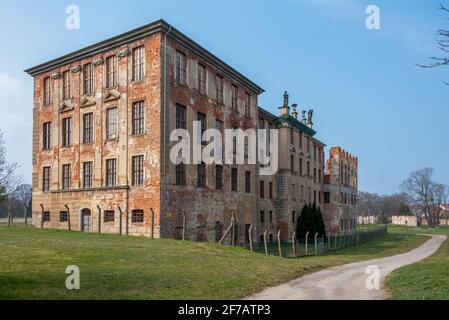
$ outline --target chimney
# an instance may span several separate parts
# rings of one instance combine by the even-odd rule
[[[307,125],[309,128],[313,128],[313,112],[314,112],[313,110],[309,110],[308,115]]]
[[[289,96],[287,92],[288,91],[285,91],[284,96],[284,105],[279,108],[281,117],[282,116],[285,115],[289,115],[290,113],[290,108],[288,104],[289,104]]]
[[[296,119],[298,118],[297,106],[298,106],[296,103],[292,105],[293,112],[292,113],[292,117]]]

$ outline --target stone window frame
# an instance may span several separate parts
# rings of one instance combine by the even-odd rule
[[[218,190],[223,190],[223,165],[215,165],[215,189]]]
[[[215,82],[216,100],[217,104],[223,105],[224,103],[224,78],[222,75],[218,74],[216,74],[215,77]],[[218,84],[220,83],[221,85]]]
[[[197,92],[201,95],[207,95],[207,68],[205,64],[199,62],[198,64],[197,71]]]
[[[105,113],[106,113],[105,120],[105,134],[106,140],[117,140],[118,138],[119,120],[118,107],[114,105],[115,106],[110,106],[106,108]],[[110,117],[110,112],[114,112],[113,111],[115,112],[115,117],[111,118]],[[109,132],[112,130],[114,132]],[[115,121],[110,121],[113,120]]]
[[[239,170],[238,168],[234,167],[232,167],[231,170],[231,180],[230,178],[231,186],[231,192],[238,192],[239,188],[238,174]]]
[[[61,171],[62,171],[61,178],[61,189],[64,190],[71,190],[72,177],[72,173],[71,171],[72,167],[71,164],[67,163],[68,164],[62,164]]]
[[[52,144],[52,122],[50,121],[46,122],[45,121],[42,125],[42,150],[51,150]]]
[[[47,106],[52,105],[53,86],[53,82],[50,76],[48,76],[43,79],[43,106]]]
[[[175,129],[187,129],[187,107],[181,104],[177,103],[176,102],[175,109]],[[180,118],[181,114],[183,116],[182,119]]]
[[[86,189],[90,189],[93,187],[94,171],[94,163],[91,159],[90,161],[86,161],[82,163],[82,178],[83,188]],[[86,173],[86,169],[88,169],[87,171]],[[90,165],[90,169],[89,167]]]
[[[118,87],[119,75],[119,73],[118,58],[116,54],[111,54],[105,58],[105,84],[107,89],[113,89]],[[112,66],[112,70],[111,72],[111,68]],[[113,63],[110,62],[112,61]]]
[[[175,185],[180,186],[186,186],[186,165],[182,162],[176,165],[175,166]]]
[[[146,64],[145,57],[145,47],[144,45],[140,45],[132,49],[132,82],[137,82],[145,80],[146,72],[145,68]],[[138,54],[137,56],[135,55]]]
[[[82,89],[83,95],[93,95],[95,92],[95,68],[92,62],[91,62],[84,64],[82,67]]]
[[[103,222],[106,223],[111,223],[115,222],[115,211],[113,210],[105,210],[103,214]]]
[[[45,211],[44,213],[43,211],[42,221],[45,222],[50,222],[51,220],[51,212],[49,211]]]
[[[109,159],[105,159],[105,183],[106,187],[113,187],[117,186],[117,167],[118,169],[117,161],[118,163],[117,158],[107,158]]]
[[[141,154],[131,155],[131,185],[134,186],[143,186],[145,182],[145,155]],[[139,170],[136,170],[135,164],[139,164]]]
[[[69,100],[72,98],[71,78],[71,74],[70,70],[66,70],[62,72],[62,100]]]
[[[51,167],[49,166],[44,166],[42,169],[42,191],[44,192],[48,192],[50,191],[51,183]]]
[[[94,142],[94,113],[92,112],[87,112],[82,114],[82,125],[83,123],[82,132],[82,144],[93,144]],[[90,126],[86,125],[90,124]],[[87,118],[91,117],[90,118],[90,119]]]
[[[252,175],[251,171],[245,171],[245,192],[246,194],[250,194],[252,191],[252,185],[251,181],[252,179]]]
[[[69,117],[64,117],[62,120],[61,140],[61,147],[64,148],[70,147],[72,145],[72,141],[73,121],[72,116],[67,116]]]
[[[145,217],[144,210],[142,209],[135,209],[131,211],[131,223],[137,224],[135,223],[141,223],[141,224],[145,222]]]
[[[175,64],[174,69],[175,83],[178,85],[185,86],[187,82],[187,57],[186,53],[178,49],[176,49],[175,56]]]
[[[146,117],[146,107],[145,100],[140,100],[132,102],[131,109],[131,135],[133,136],[137,136],[146,134],[146,125],[145,121]]]
[[[247,91],[245,93],[245,116],[247,117],[251,117],[252,113],[251,107],[252,103],[252,98],[251,94]]]
[[[197,188],[203,189],[207,187],[207,168],[205,163],[203,162],[200,163],[202,164],[198,164],[196,165],[197,169]]]
[[[59,216],[59,222],[61,223],[68,222],[68,212],[66,211],[60,211]]]
[[[230,89],[231,95],[231,109],[235,111],[238,111],[238,98],[239,90],[237,85],[233,83],[231,85],[231,91]]]

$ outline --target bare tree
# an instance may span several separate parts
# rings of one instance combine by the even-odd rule
[[[429,58],[433,61],[431,63],[424,65],[419,65],[420,67],[427,68],[432,68],[449,65],[449,30],[445,29],[441,29],[436,32],[437,38],[436,42],[437,40],[438,48],[445,53],[443,57],[431,57]],[[442,4],[441,3],[439,9],[445,12],[449,12],[449,9],[447,8]],[[446,85],[449,85],[449,83],[445,82]]]
[[[26,184],[21,184],[16,190],[13,195],[14,198],[18,200],[23,207],[24,213],[25,226],[27,226],[28,218],[28,212],[29,212],[31,208],[32,198],[32,190],[30,185]]]
[[[439,220],[442,210],[445,214],[446,222],[446,228],[447,226],[448,211],[446,210],[446,206],[449,194],[449,186],[444,184],[435,183],[433,187],[433,205],[434,211],[433,211],[435,219],[438,220],[438,224],[439,224]]]
[[[6,158],[6,150],[3,138],[3,133],[0,129],[0,204],[5,208],[8,213],[8,225],[11,226],[13,217],[12,216],[12,208],[11,204],[8,200],[11,195],[17,188],[20,184],[21,178],[16,175],[15,172],[18,167],[17,163],[9,163]]]
[[[436,227],[434,219],[432,217],[432,210],[434,203],[434,187],[435,183],[431,180],[435,169],[429,168],[423,168],[425,169],[418,170],[411,173],[409,177],[401,185],[401,189],[409,198],[415,206],[425,217],[428,223],[429,227],[434,228]]]

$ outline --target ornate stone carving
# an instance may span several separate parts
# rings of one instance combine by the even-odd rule
[[[81,67],[80,66],[76,66],[76,67],[71,68],[71,72],[73,73],[77,73],[81,71]]]
[[[126,57],[130,54],[130,50],[129,49],[125,49],[125,50],[117,52],[117,57],[120,58]]]

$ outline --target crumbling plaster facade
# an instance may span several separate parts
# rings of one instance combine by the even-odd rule
[[[296,227],[296,221],[305,203],[314,203],[325,207],[325,218],[330,232],[337,232],[336,227],[342,218],[332,206],[343,207],[341,200],[331,195],[329,204],[324,204],[324,192],[335,192],[335,188],[349,188],[347,194],[357,194],[357,183],[343,186],[332,174],[332,164],[338,155],[331,153],[326,182],[324,144],[314,137],[313,112],[299,120],[295,105],[289,106],[288,95],[284,94],[284,103],[279,109],[280,115],[276,116],[258,106],[258,95],[264,92],[261,88],[164,21],[159,21],[27,70],[34,80],[33,129],[33,224],[46,228],[133,235],[160,238],[182,238],[184,218],[186,220],[185,239],[196,241],[218,241],[235,216],[235,242],[240,245],[248,245],[248,228],[253,225],[253,242],[259,242],[266,229],[272,241],[280,229],[282,241],[289,241]],[[170,149],[176,142],[170,142],[170,134],[176,127],[176,105],[185,107],[186,128],[191,134],[199,113],[205,116],[207,128],[215,128],[218,120],[223,128],[262,129],[279,129],[279,170],[274,176],[260,176],[259,164],[223,165],[222,189],[216,190],[216,165],[206,165],[205,185],[198,188],[197,165],[186,165],[185,184],[176,184],[176,167],[170,160]],[[132,134],[133,105],[140,101],[144,104],[143,132]],[[136,156],[144,156],[143,182],[137,185],[133,184],[132,158]],[[134,79],[133,49],[143,47],[143,78],[138,80]],[[112,139],[107,136],[107,111],[117,107],[117,134]],[[113,56],[117,59],[117,84],[111,88],[108,84],[107,60]],[[88,113],[93,114],[93,140],[84,144],[83,116]],[[87,63],[93,66],[93,92],[85,93],[83,68]],[[67,147],[62,144],[62,121],[71,117],[71,142]],[[116,159],[116,182],[112,187],[107,184],[107,163],[108,159]],[[86,161],[93,163],[91,184],[87,189],[83,184],[83,165]],[[179,80],[177,61],[179,52],[185,57],[185,79]],[[44,123],[50,123],[51,131],[50,146],[45,149],[43,127]],[[70,187],[63,188],[63,167],[66,163],[70,165]],[[238,169],[237,190],[231,190],[231,168]],[[66,88],[63,78],[67,70],[70,81],[70,96],[63,99]],[[222,81],[222,100],[217,97],[217,75]],[[144,213],[142,221],[133,221],[133,213],[137,210]],[[204,68],[205,79],[203,84],[199,80],[200,66]],[[357,161],[349,160],[357,180]],[[245,177],[250,174],[250,191],[246,190]],[[43,167],[51,169],[49,177],[44,179]],[[44,87],[45,79],[51,79],[51,89]],[[237,93],[236,100],[231,97],[233,88]],[[355,206],[351,204],[344,204],[344,208]],[[106,212],[114,217],[105,218]],[[51,97],[49,104],[47,90]]]

